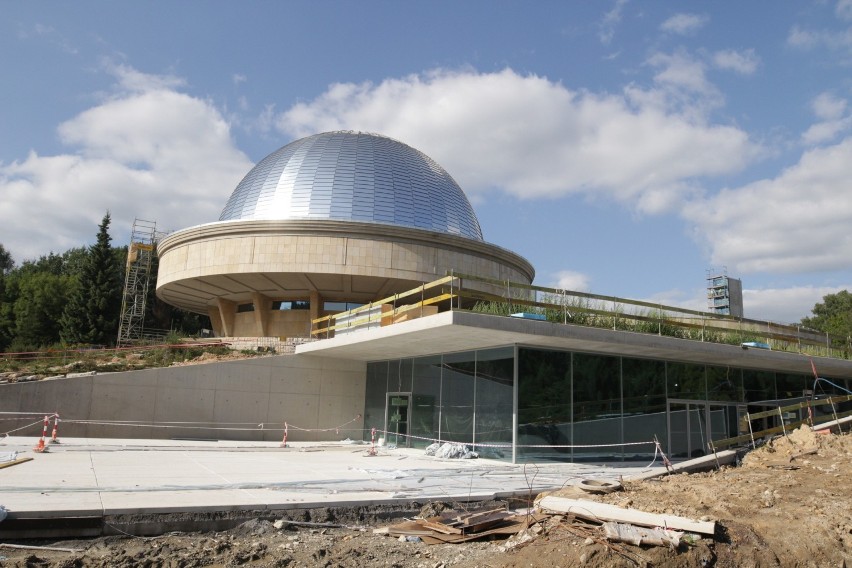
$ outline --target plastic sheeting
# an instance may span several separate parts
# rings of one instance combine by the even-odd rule
[[[478,453],[471,451],[469,447],[463,444],[458,443],[448,442],[441,444],[436,442],[427,447],[425,451],[426,455],[446,459],[468,459],[479,458]]]

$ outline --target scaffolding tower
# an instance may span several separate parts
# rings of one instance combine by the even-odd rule
[[[707,308],[709,312],[724,315],[729,315],[737,317],[743,317],[743,306],[742,283],[740,279],[732,278],[727,275],[727,270],[717,271],[711,268],[707,272],[707,295],[708,303]]]
[[[143,339],[144,331],[144,323],[151,268],[157,234],[155,222],[136,218],[133,223],[131,239],[128,249],[125,284],[122,299],[121,315],[117,341],[119,347],[138,342]]]

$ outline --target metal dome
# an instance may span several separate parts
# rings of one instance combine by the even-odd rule
[[[290,143],[266,157],[247,174],[234,190],[220,216],[220,221],[258,219],[323,219],[380,223],[443,232],[482,241],[482,233],[472,206],[459,186],[443,168],[423,153],[401,142],[379,135],[354,132],[330,132],[313,135]]]

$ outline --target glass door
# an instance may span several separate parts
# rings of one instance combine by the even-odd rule
[[[387,444],[399,447],[406,447],[410,445],[409,436],[410,407],[411,395],[410,391],[405,393],[387,393],[386,418],[386,422],[385,429],[387,433]]]

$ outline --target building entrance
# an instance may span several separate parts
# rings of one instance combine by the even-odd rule
[[[410,410],[411,392],[397,392],[395,393],[387,393],[385,414],[386,418],[385,427],[387,434],[387,438],[386,443],[395,445],[398,447],[407,447],[410,445],[409,434]]]

